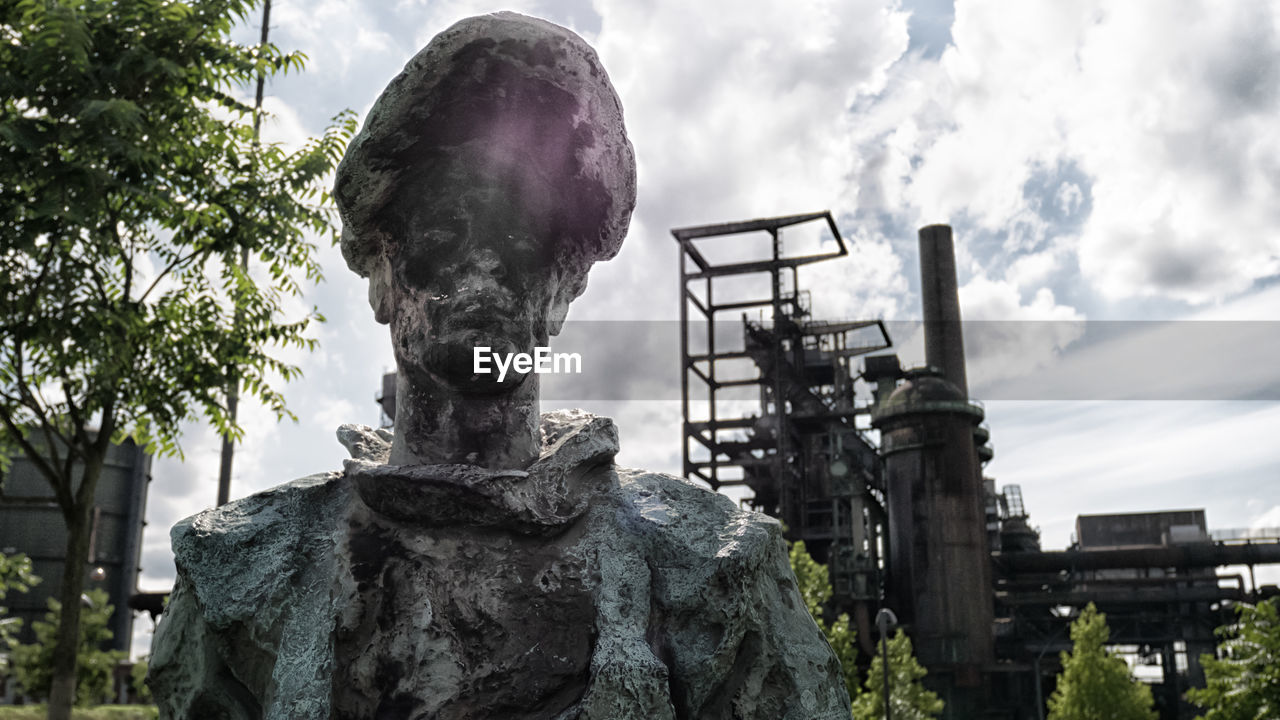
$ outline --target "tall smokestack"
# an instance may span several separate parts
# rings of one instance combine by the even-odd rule
[[[955,258],[951,226],[939,224],[919,229],[919,240],[926,363],[942,369],[944,377],[959,389],[968,398],[967,378],[958,294]]]

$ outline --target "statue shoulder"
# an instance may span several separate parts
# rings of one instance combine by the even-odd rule
[[[171,529],[170,536],[179,574],[191,584],[204,609],[215,614],[207,619],[216,624],[253,615],[262,609],[260,604],[297,573],[332,556],[336,525],[343,520],[349,491],[341,471],[313,475],[286,483],[182,520]]]
[[[674,706],[701,709],[691,715],[709,715],[717,708],[731,706],[744,717],[790,720],[828,720],[848,717],[849,704],[838,661],[799,596],[778,520],[740,508],[729,498],[671,475],[618,469],[619,489],[624,498],[622,515],[641,542],[649,568],[650,624],[648,636],[655,653],[681,682],[673,690]]]
[[[717,564],[756,564],[772,553],[781,550],[785,553],[780,522],[765,515],[739,508],[731,498],[700,486],[688,480],[668,474],[618,468],[619,487],[628,519],[634,530],[649,537],[652,551],[682,567],[713,561]]]
[[[151,680],[163,718],[259,717],[329,717],[327,677],[315,671],[332,663],[329,636],[333,620],[332,589],[337,574],[336,547],[347,521],[350,493],[343,473],[331,472],[302,478],[204,512],[180,522],[170,531],[178,570],[175,588],[153,640]]]

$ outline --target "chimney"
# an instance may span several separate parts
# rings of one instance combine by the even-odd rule
[[[930,225],[919,230],[921,285],[925,339],[926,364],[942,369],[945,378],[956,386],[968,398],[967,380],[952,231],[950,225]]]

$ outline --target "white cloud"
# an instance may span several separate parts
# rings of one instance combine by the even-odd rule
[[[1268,510],[1255,518],[1250,522],[1249,527],[1256,530],[1280,528],[1280,505],[1274,505]]]
[[[1042,289],[1062,268],[1062,257],[1065,251],[1061,245],[1054,245],[1043,251],[1018,256],[1008,267],[1005,272],[1006,279],[1021,293]]]
[[[642,3],[604,0],[596,4],[604,20],[595,45],[623,101],[629,133],[637,153],[640,197],[630,236],[618,260],[598,269],[583,303],[619,310],[616,278],[635,282],[641,272],[649,285],[654,277],[671,278],[675,270],[675,250],[669,228],[826,209],[849,212],[857,192],[850,170],[856,164],[851,131],[856,120],[846,110],[858,97],[881,90],[889,67],[906,48],[906,15],[874,3],[818,0],[784,4],[768,2],[692,3],[663,0]],[[669,279],[662,284],[672,301],[676,295]]]
[[[351,0],[319,0],[318,2],[278,3],[272,11],[272,42],[285,50],[300,49],[308,55],[307,74],[328,78],[331,83],[345,84],[360,77],[374,62],[402,54],[404,49],[391,34],[385,31],[375,5]]]
[[[1255,293],[1239,298],[1227,303],[1206,308],[1192,315],[1189,319],[1198,320],[1253,321],[1280,321],[1280,285],[1273,285]]]
[[[1152,296],[1200,304],[1220,301],[1248,289],[1255,280],[1280,274],[1280,207],[1272,201],[1280,187],[1280,133],[1274,120],[1280,97],[1280,7],[1273,3],[1180,3],[1176,10],[1158,2],[1008,3],[985,0],[958,3],[950,46],[937,64],[910,58],[899,65],[884,96],[860,110],[859,151],[878,191],[863,196],[915,223],[965,220],[988,232],[1011,235],[1005,251],[1031,251],[1048,236],[1077,253],[1082,279],[1107,299]],[[1046,188],[1047,198],[1028,196],[1028,185],[1043,168],[1078,167],[1087,183],[1067,178]],[[1042,222],[1089,211],[1079,232]]]
[[[1280,54],[1277,20],[1280,10],[1275,4],[1180,4],[1176,10],[1159,3],[1120,3],[1111,9],[1080,47],[1081,78],[1088,93],[1068,118],[1086,170],[1096,176],[1094,213],[1081,240],[1081,268],[1109,295],[1165,293],[1201,304],[1247,289],[1255,279],[1280,273],[1280,237],[1274,231],[1280,212],[1273,200],[1280,185],[1280,132],[1273,121],[1277,108]]]
[[[1077,322],[1021,323],[1024,334],[1077,329],[1080,341],[1054,362],[1045,364],[1034,376],[1003,380],[983,390],[987,397],[1007,399],[1218,400],[1274,400],[1280,383],[1280,373],[1272,360],[1280,350],[1280,337],[1275,322],[1220,322],[1176,321],[1168,322]]]
[[[1055,196],[1055,199],[1059,212],[1065,215],[1069,215],[1073,214],[1081,207],[1083,200],[1083,192],[1078,184],[1070,182],[1062,182]]]
[[[975,395],[982,396],[981,387],[1000,380],[1028,375],[1054,362],[1067,347],[1084,334],[1083,316],[1071,307],[1058,304],[1051,289],[1041,287],[1037,290],[1029,303],[1023,304],[1018,286],[1010,282],[993,280],[979,275],[959,289],[963,317],[968,378]]]
[[[905,312],[901,302],[908,292],[902,259],[895,253],[891,242],[881,234],[856,226],[845,238],[850,254],[846,257],[805,266],[800,272],[800,286],[811,291],[813,317],[819,319],[897,319]]]
[[[896,4],[823,0],[792,3],[599,0],[594,4],[527,0],[508,7],[573,26],[596,47],[622,98],[640,166],[639,205],[620,257],[598,267],[570,319],[675,318],[677,254],[671,227],[830,208],[852,244],[850,258],[804,269],[819,318],[901,318],[916,312],[910,294],[914,238],[892,234],[941,220],[956,223],[965,317],[1070,328],[1085,306],[1062,286],[1097,288],[1104,316],[1110,298],[1149,295],[1213,303],[1276,271],[1280,151],[1275,134],[1275,5],[1115,3],[961,1],[957,7],[952,46],[937,61],[907,53],[906,16]],[[1274,411],[1261,405],[1130,403],[1088,405],[989,403],[1000,482],[1023,482],[1032,519],[1045,525],[1050,546],[1064,544],[1076,513],[1151,509],[1154,504],[1209,505],[1214,526],[1245,526],[1275,506]],[[245,410],[252,431],[237,456],[234,496],[339,465],[343,452],[333,437],[334,421],[377,422],[374,394],[382,371],[394,365],[385,328],[373,323],[362,282],[348,272],[336,248],[320,248],[328,280],[306,296],[331,320],[314,331],[323,343],[318,354],[292,356],[306,376],[284,390],[301,423],[278,425],[267,412]],[[327,0],[314,4],[283,4],[274,14],[273,41],[311,55],[308,71],[277,79],[269,88],[278,122],[267,131],[290,142],[319,131],[340,107],[366,111],[383,87],[428,39],[462,16],[493,10],[475,0],[378,3]],[[218,458],[216,438],[192,427],[186,465],[157,461],[149,509],[143,587],[156,588],[173,578],[166,531],[176,520],[213,504]],[[618,418],[624,464],[676,472],[679,459],[679,410],[673,403],[619,403],[595,407]],[[1042,336],[969,341],[994,350],[971,358],[970,379],[981,380],[986,361],[1005,374],[1043,363],[1072,342],[1055,331]],[[1276,288],[1220,309],[1227,317],[1275,320]],[[904,359],[923,358],[912,338],[898,338]]]
[[[1280,467],[1269,439],[1280,420],[1280,409],[1273,404],[1217,402],[1074,402],[987,402],[996,455],[987,472],[1002,484],[1019,483],[1034,524],[1044,527],[1046,549],[1065,546],[1078,514],[1146,511],[1206,507],[1210,528],[1244,528],[1260,521],[1257,510],[1249,506],[1248,498],[1259,493],[1275,504],[1274,483]],[[1227,449],[1232,455],[1228,464],[1222,457]]]
[[[960,3],[952,31],[954,45],[944,53],[935,71],[921,75],[926,84],[900,89],[917,97],[916,115],[941,115],[948,124],[939,126],[940,132],[926,139],[911,188],[904,196],[920,218],[955,218],[964,213],[984,227],[1003,229],[1027,208],[1021,190],[1038,164],[1050,164],[1064,149],[1063,131],[1054,114],[1070,100],[1070,92],[1060,81],[1072,71],[1074,42],[1088,18],[1078,4],[1046,3]]]
[[[265,143],[280,143],[286,151],[292,152],[301,148],[312,136],[298,110],[276,96],[264,96],[263,105],[265,116],[260,128],[261,139]]]

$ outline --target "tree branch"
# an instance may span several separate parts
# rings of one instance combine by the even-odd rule
[[[129,242],[129,248],[126,253],[125,276],[122,295],[125,300],[129,299],[131,295],[133,273],[134,267],[134,246]],[[119,235],[118,223],[113,213],[112,217],[111,228],[112,234],[121,247],[125,246],[124,239]]]
[[[68,453],[63,465],[66,478],[71,478],[74,462],[74,457],[78,455],[82,461],[87,463],[88,459],[85,450],[89,444],[84,427],[84,421],[79,408],[75,403],[68,388],[70,383],[64,372],[61,377],[63,385],[63,391],[72,425],[72,440],[68,442]]]
[[[43,395],[41,388],[37,385],[32,386],[20,381],[19,387],[25,394],[25,400],[19,399],[23,404],[35,414],[42,424],[47,441],[52,444],[53,439],[50,435],[51,432],[68,445],[69,449],[73,448],[69,438],[65,437],[58,427],[56,422],[50,418],[46,411],[54,406]],[[50,452],[56,464],[58,455],[55,449],[51,449]],[[57,412],[52,416],[57,419]]]
[[[47,245],[45,249],[44,257],[39,260],[40,266],[39,274],[31,285],[26,305],[21,317],[25,324],[34,308],[41,287],[50,269],[53,252],[56,243],[53,236],[49,236]]]
[[[23,344],[19,341],[15,344],[14,355],[16,374],[16,385],[21,397],[15,398],[5,393],[6,397],[16,402],[32,412],[38,421],[46,442],[48,459],[36,453],[35,449],[25,439],[25,435],[18,427],[6,408],[0,407],[5,413],[5,423],[19,440],[20,444],[41,470],[59,498],[60,502],[64,499],[70,500],[72,444],[58,432],[44,410],[50,405],[42,397],[36,398],[40,390],[36,387],[34,393],[25,378]],[[56,440],[62,440],[68,447],[68,451],[63,475],[58,475],[57,466],[64,463],[59,455]],[[66,494],[60,492],[60,482],[66,482]]]
[[[87,262],[86,266],[89,270],[95,286],[98,290],[101,298],[104,305],[109,305],[111,302],[110,296],[105,287],[105,283],[97,268],[96,264],[92,262]]]
[[[115,400],[113,399],[104,404],[98,435],[90,447],[90,451],[85,459],[86,473],[91,471],[90,466],[91,462],[97,466],[97,472],[101,471],[100,464],[105,456],[115,429]],[[94,487],[95,483],[88,481],[90,477],[86,474],[86,481],[82,482],[76,493],[75,499],[76,507],[84,507],[93,502]]]
[[[143,294],[139,297],[138,302],[143,302],[151,292],[165,276],[169,275],[173,270],[189,261],[198,255],[208,251],[200,250],[195,250],[183,257],[176,258],[160,272]]]
[[[116,415],[116,399],[114,398],[106,404],[102,410],[102,416],[99,433],[95,443],[97,450],[104,451],[110,445],[112,436],[113,436],[118,422]]]
[[[25,435],[12,418],[7,407],[0,405],[0,423],[4,424],[33,465],[37,468],[53,490],[57,501],[64,514],[72,509],[72,499],[69,488],[70,482],[69,478],[60,477],[58,473],[27,439]],[[66,485],[61,484],[65,478]]]

